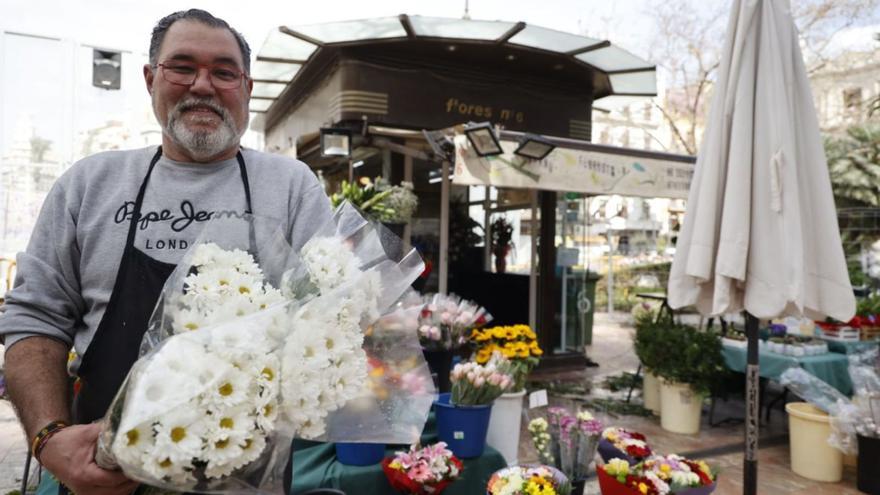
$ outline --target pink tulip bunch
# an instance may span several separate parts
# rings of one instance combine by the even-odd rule
[[[492,403],[496,398],[510,389],[513,384],[513,371],[507,361],[491,361],[483,366],[474,362],[458,363],[450,374],[452,385],[452,405],[484,405]]]

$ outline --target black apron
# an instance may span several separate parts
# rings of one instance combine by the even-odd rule
[[[78,372],[80,388],[73,401],[73,417],[76,424],[84,424],[92,422],[103,417],[132,366],[137,359],[142,339],[165,282],[177,265],[157,261],[133,246],[146,188],[152,172],[163,152],[160,146],[151,162],[139,190],[131,217],[126,241],[112,293],[99,326],[82,359]],[[246,166],[241,151],[236,154],[245,194],[247,214],[253,214]]]

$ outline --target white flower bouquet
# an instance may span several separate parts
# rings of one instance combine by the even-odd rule
[[[382,227],[368,222],[350,205],[340,205],[331,223],[322,227],[297,253],[285,242],[283,233],[266,228],[266,223],[252,218],[228,218],[211,221],[167,282],[141,349],[141,358],[135,363],[105,419],[105,429],[99,440],[99,464],[120,466],[130,478],[161,489],[195,492],[281,493],[292,436],[339,441],[381,441],[389,443],[411,443],[417,440],[430,406],[433,390],[425,390],[422,397],[399,384],[381,397],[368,384],[370,342],[365,343],[364,332],[396,300],[423,269],[415,250],[400,259],[390,259],[381,245]],[[362,416],[393,415],[395,420],[375,421],[358,430],[342,428],[333,413],[348,409],[347,419],[363,425]],[[421,360],[416,336],[394,357]],[[413,371],[430,384],[424,360]],[[349,406],[360,401],[373,405],[370,410]]]

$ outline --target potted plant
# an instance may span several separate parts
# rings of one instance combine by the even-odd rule
[[[439,439],[445,442],[456,455],[462,458],[472,458],[482,455],[486,442],[486,435],[493,402],[496,398],[509,389],[512,383],[511,371],[503,365],[497,366],[493,363],[482,365],[472,362],[457,364],[451,373],[452,389],[451,394],[440,394],[438,400],[434,402],[438,435]]]
[[[704,332],[687,325],[673,325],[662,330],[659,342],[672,354],[655,364],[654,371],[661,380],[661,426],[668,431],[686,434],[696,434],[699,430],[703,399],[709,395],[711,387],[722,377],[726,369],[721,351],[721,342],[718,335],[708,331]]]
[[[491,225],[491,248],[492,252],[495,257],[495,267],[497,273],[505,273],[506,269],[506,256],[508,255],[513,244],[512,240],[513,226],[505,217],[501,216],[496,218]]]
[[[526,378],[538,363],[543,352],[537,341],[537,336],[528,325],[499,326],[482,329],[474,329],[469,337],[476,350],[475,359],[478,364],[488,363],[494,355],[500,355],[507,360],[512,371],[513,381],[510,391],[503,394],[496,400],[492,410],[486,443],[502,453],[509,466],[519,463],[517,458],[519,443],[519,437]]]
[[[358,181],[350,183],[343,180],[339,190],[329,197],[334,208],[346,200],[359,209],[365,214],[378,221],[387,224],[405,224],[410,220],[418,205],[418,197],[414,194],[412,183],[404,182],[396,186],[390,185],[378,176],[374,181],[368,177],[361,177]]]
[[[656,323],[653,312],[636,313],[634,345],[635,352],[642,365],[643,371],[643,380],[642,387],[644,407],[656,414],[660,415],[660,383],[654,371],[662,360],[668,358],[669,350],[662,341],[662,333],[663,323]]]
[[[552,407],[547,410],[547,418],[539,417],[529,422],[528,429],[534,446],[542,463],[554,466],[565,474],[573,485],[573,494],[580,495],[589,474],[589,467],[593,462],[604,426],[587,411],[581,411],[574,415],[564,408]]]
[[[393,458],[387,458],[382,461],[382,468],[391,487],[402,493],[410,495],[439,495],[451,483],[460,477],[463,467],[462,462],[449,450],[443,441],[421,448],[416,445],[411,446],[408,452],[398,451]]]

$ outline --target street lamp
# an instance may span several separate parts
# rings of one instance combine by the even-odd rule
[[[503,150],[492,126],[489,122],[474,124],[468,124],[464,129],[464,133],[477,154],[481,157],[493,156],[502,154]]]
[[[352,134],[350,130],[342,128],[320,128],[321,152],[321,156],[351,157],[351,148]]]
[[[514,152],[517,155],[534,160],[543,160],[548,154],[554,150],[556,146],[547,139],[543,137],[532,134],[525,134],[521,139],[518,146]]]
[[[321,157],[345,157],[348,161],[348,175],[349,182],[353,182],[354,170],[352,159],[352,151],[351,147],[352,141],[352,134],[351,130],[343,128],[320,128]]]

